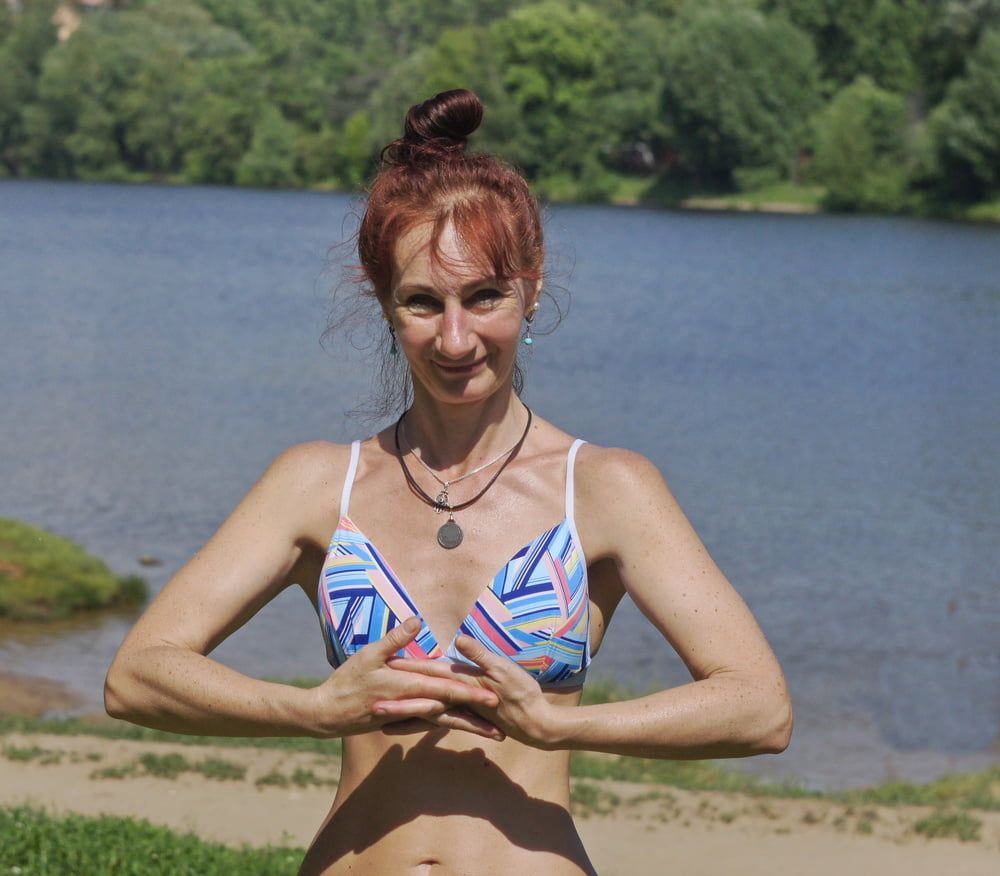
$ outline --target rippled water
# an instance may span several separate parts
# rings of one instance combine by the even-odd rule
[[[633,209],[561,207],[549,209],[547,231],[556,279],[570,291],[571,311],[556,333],[538,338],[529,368],[527,399],[542,415],[588,440],[638,449],[657,463],[715,558],[749,603],[786,669],[796,705],[796,735],[785,754],[738,763],[747,769],[830,789],[899,775],[916,779],[997,762],[1000,719],[997,546],[1000,541],[1000,368],[1000,229],[886,218],[684,214]],[[163,558],[162,568],[142,571],[156,590],[203,543],[276,452],[313,437],[346,440],[372,431],[346,415],[368,386],[365,360],[342,338],[320,348],[335,276],[326,270],[328,248],[342,238],[353,204],[343,195],[5,181],[0,187],[0,513],[44,525],[83,544],[121,573],[136,572],[142,553]],[[63,680],[99,707],[103,672],[131,619],[119,615],[88,618],[55,628],[0,628],[0,667]],[[318,624],[302,593],[288,592],[218,649],[214,656],[246,672],[268,676],[319,675],[327,671]],[[689,680],[677,656],[630,603],[620,609],[592,671],[638,687]]]

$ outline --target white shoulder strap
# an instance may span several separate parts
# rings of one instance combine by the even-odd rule
[[[582,439],[577,438],[572,444],[567,457],[566,488],[565,502],[566,512],[566,516],[571,525],[575,526],[574,517],[574,472],[575,460],[579,447],[586,442]]]
[[[341,518],[346,517],[348,513],[350,498],[358,464],[360,447],[360,440],[354,440],[351,445],[351,453],[349,466],[346,474],[341,498],[340,515]]]

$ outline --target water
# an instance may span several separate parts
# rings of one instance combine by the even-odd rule
[[[839,788],[897,776],[917,780],[997,762],[1000,717],[997,545],[1000,541],[1000,375],[996,354],[1000,323],[1000,229],[889,218],[682,214],[634,209],[559,207],[547,211],[552,283],[569,289],[571,310],[556,333],[535,337],[526,398],[544,417],[594,442],[637,449],[657,464],[715,559],[750,605],[786,670],[796,706],[796,733],[786,753],[732,764],[817,788]],[[0,184],[0,512],[44,526],[79,541],[121,573],[142,572],[156,590],[210,535],[277,451],[314,437],[345,441],[372,430],[346,415],[369,386],[367,361],[342,336],[320,347],[336,276],[327,269],[329,248],[342,238],[356,204],[341,195],[21,182]],[[104,671],[132,618],[114,614],[53,627],[3,627],[0,667],[65,680],[99,709]],[[303,594],[288,591],[212,655],[244,672],[266,676],[320,676],[327,671],[318,624]],[[620,608],[592,671],[637,687],[688,682],[684,664],[629,602]],[[139,569],[142,553],[162,558],[161,569]]]

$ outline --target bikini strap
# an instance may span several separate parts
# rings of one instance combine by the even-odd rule
[[[575,529],[574,512],[574,474],[575,460],[579,447],[586,442],[582,439],[577,438],[572,444],[567,456],[566,487],[565,501],[566,517],[573,529]]]
[[[343,518],[347,516],[349,507],[350,497],[355,477],[358,464],[360,447],[360,440],[354,440],[351,445],[351,452],[350,461],[345,478],[341,499],[340,512],[340,517]]]

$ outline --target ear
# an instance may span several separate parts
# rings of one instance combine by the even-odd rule
[[[525,313],[530,314],[534,313],[540,305],[540,295],[544,284],[541,278],[533,283],[526,283],[527,292],[525,298]]]

